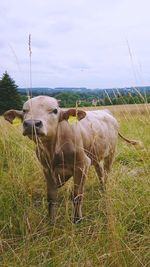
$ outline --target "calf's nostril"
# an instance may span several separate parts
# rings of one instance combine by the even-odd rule
[[[24,121],[23,124],[24,127],[26,128],[30,126],[32,124],[28,121]]]
[[[41,128],[40,127],[42,126],[42,122],[40,121],[36,121],[35,123],[35,127]]]

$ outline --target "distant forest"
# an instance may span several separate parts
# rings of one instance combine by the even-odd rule
[[[62,87],[58,88],[51,89],[53,88],[32,88],[32,93],[31,91],[24,88],[18,88],[19,93],[22,95],[23,99],[26,99],[28,93],[33,96],[42,95],[46,95],[54,97],[59,100],[61,100],[60,103],[61,107],[74,107],[77,105],[76,104],[81,107],[84,106],[89,106],[112,105],[131,104],[150,103],[150,86],[145,87],[126,88],[98,89],[76,88],[66,88]]]

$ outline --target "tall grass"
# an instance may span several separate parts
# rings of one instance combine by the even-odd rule
[[[25,266],[46,266],[50,267],[61,266],[67,267],[74,266],[130,266],[136,267],[141,266],[150,266],[150,150],[150,131],[149,106],[146,105],[118,106],[111,107],[120,124],[120,129],[123,134],[130,138],[139,139],[143,142],[143,146],[136,148],[128,145],[119,139],[115,162],[108,181],[106,195],[102,195],[99,186],[98,178],[93,168],[91,168],[86,182],[83,206],[84,221],[79,225],[73,225],[71,222],[72,210],[72,204],[69,198],[72,182],[71,180],[59,190],[57,216],[55,225],[51,226],[47,217],[46,186],[41,167],[35,155],[35,148],[33,143],[21,135],[21,131],[19,127],[15,127],[0,118],[0,223],[1,230],[0,253],[1,266]]]

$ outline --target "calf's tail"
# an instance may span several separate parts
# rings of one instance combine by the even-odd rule
[[[119,132],[118,131],[118,135],[124,140],[128,143],[134,145],[141,145],[141,142],[136,140],[131,140],[125,137]]]

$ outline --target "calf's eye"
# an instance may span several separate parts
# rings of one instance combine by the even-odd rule
[[[54,114],[57,114],[58,112],[57,108],[56,110],[55,108],[53,111]]]

